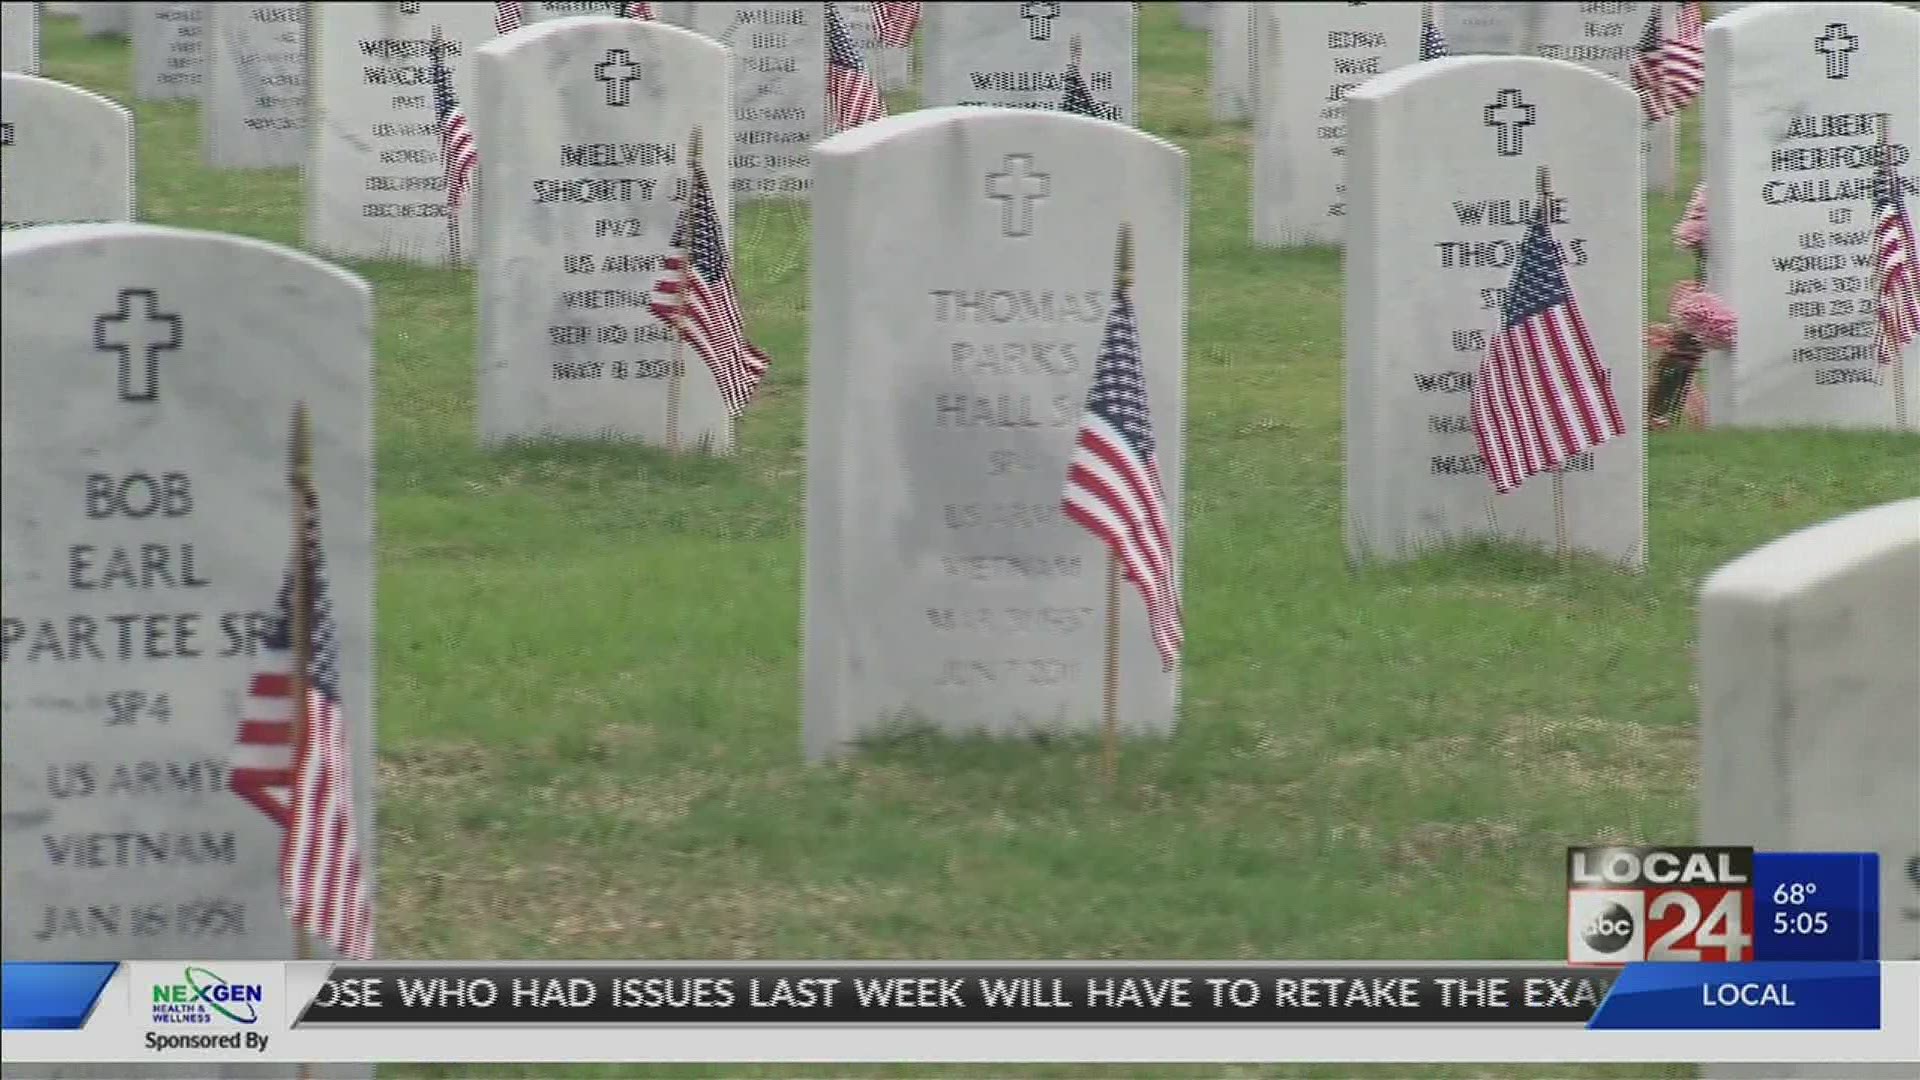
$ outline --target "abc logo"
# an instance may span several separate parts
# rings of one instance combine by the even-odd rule
[[[1632,913],[1619,903],[1609,902],[1591,913],[1579,929],[1582,940],[1594,953],[1617,954],[1633,940],[1636,922]]]

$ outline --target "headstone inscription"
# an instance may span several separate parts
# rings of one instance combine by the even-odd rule
[[[887,45],[879,39],[872,2],[848,2],[838,5],[842,20],[856,48],[861,51],[869,71],[873,73],[883,91],[897,91],[911,88],[913,80],[913,50],[911,46],[897,47]]]
[[[623,16],[628,5],[617,0],[529,0],[522,4],[523,15],[527,23],[543,22],[554,19],[589,16]]]
[[[130,33],[132,4],[127,2],[88,2],[80,5],[80,15],[82,31],[87,37],[126,37]]]
[[[664,445],[672,438],[722,452],[732,448],[732,424],[709,368],[647,309],[655,283],[670,274],[666,262],[689,176],[692,131],[702,130],[703,157],[721,221],[729,220],[730,60],[723,46],[693,32],[661,23],[602,17],[551,20],[478,49],[476,123],[496,134],[494,161],[481,197],[479,425],[484,442],[543,436],[622,438]],[[672,387],[676,360],[683,374]]]
[[[306,7],[304,3],[220,3],[207,5],[207,56],[202,113],[202,147],[206,164],[215,169],[297,168],[305,158],[307,92]]]
[[[352,735],[362,875],[373,875],[372,363],[370,290],[359,278],[300,253],[252,239],[144,225],[45,226],[0,237],[5,383],[0,525],[6,550],[0,644],[5,663],[4,898],[9,917],[0,924],[5,960],[288,959],[297,953],[279,895],[280,826],[229,788],[228,770],[244,718],[261,719],[251,677],[284,669],[284,656],[263,648],[293,546],[288,436],[293,408],[303,402],[313,419],[312,463],[338,651],[340,704]]]
[[[1674,3],[1584,2],[1577,3],[1546,3],[1537,5],[1536,56],[1565,60],[1587,66],[1632,86],[1631,69],[1650,16],[1658,11],[1663,35],[1674,30]],[[1648,190],[1671,194],[1677,183],[1678,117],[1672,117],[1642,128],[1642,149]]]
[[[41,5],[49,16],[71,18],[78,17],[82,4],[75,2],[49,2]]]
[[[736,200],[807,199],[811,167],[809,148],[828,131],[824,8],[818,3],[702,3],[691,5],[689,28],[729,47],[733,64],[733,146],[731,155],[732,187]]]
[[[0,229],[42,224],[99,221],[130,221],[134,213],[134,128],[131,113],[119,104],[86,90],[60,82],[8,72],[0,77]]]
[[[1052,110],[1062,107],[1073,41],[1082,42],[1081,72],[1096,103],[1111,111],[1108,118],[1132,125],[1136,117],[1136,10],[1132,3],[1082,2],[1045,2],[930,3],[924,6],[923,101],[925,106],[976,105]]]
[[[1211,5],[1213,21],[1210,37],[1210,105],[1212,118],[1217,122],[1239,122],[1252,118],[1258,66],[1255,50],[1254,21],[1255,3],[1218,3]]]
[[[39,72],[40,34],[38,5],[24,0],[8,0],[0,5],[0,71],[33,75]]]
[[[185,3],[134,3],[131,28],[134,59],[134,93],[138,100],[192,100],[201,97],[205,52],[204,29],[207,4]]]
[[[1771,542],[1717,570],[1702,587],[1699,630],[1701,842],[1777,851],[1878,851],[1880,867],[1880,958],[1893,961],[1920,960],[1920,724],[1914,712],[1920,686],[1920,499],[1910,499],[1843,516]]]
[[[1111,304],[1118,228],[1127,222],[1134,236],[1138,338],[1175,549],[1181,520],[1187,180],[1184,153],[1164,141],[1111,122],[1061,113],[951,107],[912,112],[829,138],[816,148],[809,376],[804,748],[810,761],[844,755],[862,738],[898,725],[927,725],[948,733],[1089,732],[1101,725],[1106,549],[1060,512],[1067,468]],[[1173,727],[1177,675],[1163,672],[1138,595],[1127,592],[1120,608],[1120,729],[1131,734],[1166,733]],[[916,228],[906,233],[870,213],[883,199]]]
[[[1487,538],[1553,547],[1560,540],[1551,476],[1537,476],[1507,495],[1494,494],[1470,422],[1471,391],[1491,335],[1498,330],[1519,244],[1540,209],[1538,169],[1548,168],[1550,226],[1595,351],[1609,377],[1628,432],[1574,458],[1562,469],[1567,547],[1638,568],[1645,560],[1645,451],[1643,419],[1644,208],[1636,170],[1639,105],[1625,85],[1577,65],[1528,57],[1475,57],[1417,63],[1376,79],[1347,95],[1350,202],[1345,287],[1347,546],[1354,562],[1405,559],[1442,543]]]
[[[1344,230],[1347,177],[1343,99],[1349,91],[1377,75],[1418,60],[1422,15],[1420,4],[1285,3],[1256,5],[1256,49],[1261,57],[1259,98],[1256,104],[1251,217],[1254,244],[1284,247],[1341,243]]]
[[[1889,154],[1910,215],[1920,214],[1920,169],[1913,156],[1920,133],[1920,11],[1884,3],[1757,4],[1708,23],[1704,131],[1710,226],[1708,287],[1731,305],[1739,320],[1734,350],[1709,354],[1706,367],[1707,410],[1714,426],[1894,428],[1900,418],[1895,391],[1904,389],[1907,423],[1920,423],[1920,346],[1905,349],[1902,377],[1877,358],[1872,187],[1881,153]],[[1888,147],[1878,148],[1883,124]]]
[[[1436,5],[1436,13],[1451,55],[1495,54],[1505,55],[1530,53],[1537,28],[1537,11],[1545,5],[1529,2],[1447,2]]]
[[[436,119],[431,59],[437,30],[442,58],[456,99],[464,109],[472,101],[471,51],[496,36],[493,4],[469,2],[421,3],[314,4],[307,15],[311,55],[305,193],[306,205],[305,246],[333,257],[399,260],[422,265],[451,265],[469,260],[474,197],[471,186],[457,206],[450,206]],[[485,182],[487,133],[470,124],[478,151],[480,182]]]

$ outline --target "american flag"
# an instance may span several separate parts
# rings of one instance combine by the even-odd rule
[[[1527,230],[1506,296],[1500,329],[1493,337],[1472,389],[1471,418],[1480,451],[1495,489],[1505,495],[1530,476],[1551,471],[1610,438],[1625,434],[1625,424],[1575,299],[1546,220],[1548,199],[1542,198],[1541,216]]]
[[[623,16],[630,19],[646,21],[652,21],[657,19],[653,4],[645,2],[633,2],[625,5],[623,9]]]
[[[1430,61],[1447,57],[1449,53],[1444,37],[1437,24],[1433,3],[1423,4],[1423,15],[1420,42],[1419,57],[1420,61]]]
[[[829,0],[825,5],[827,60],[827,88],[837,131],[845,131],[886,116],[886,108],[879,89],[840,18],[837,4]]]
[[[1116,286],[1105,335],[1068,472],[1062,506],[1065,515],[1104,541],[1145,602],[1151,632],[1166,670],[1172,670],[1183,636],[1174,547],[1166,523],[1165,499],[1157,466],[1155,447],[1135,314],[1124,288]]]
[[[1661,33],[1663,3],[1652,5],[1631,71],[1632,82],[1640,98],[1646,120],[1652,123],[1670,117],[1699,97],[1704,81],[1704,43],[1701,13],[1698,3],[1677,4],[1675,33],[1669,37]]]
[[[495,10],[494,23],[496,32],[503,35],[519,29],[523,26],[523,13],[521,4],[517,2],[499,2],[494,4]]]
[[[1096,101],[1081,71],[1081,53],[1079,41],[1075,39],[1071,44],[1069,63],[1066,75],[1066,92],[1061,105],[1061,110],[1073,114],[1105,119],[1118,119],[1118,111],[1113,107]]]
[[[731,416],[738,417],[744,411],[769,366],[769,359],[747,339],[736,288],[731,278],[725,240],[705,171],[696,159],[691,168],[691,192],[671,241],[677,252],[665,261],[670,274],[655,284],[651,311],[700,354],[711,370]]]
[[[444,61],[445,45],[436,27],[431,44],[432,55],[430,65],[435,111],[449,211],[457,210],[463,199],[467,185],[478,164],[478,155],[471,130],[456,98],[450,73]]]
[[[282,826],[281,888],[288,915],[299,929],[325,940],[350,959],[371,959],[373,948],[371,902],[362,872],[355,827],[353,770],[341,708],[337,631],[327,590],[316,495],[304,485],[299,495],[306,509],[300,554],[284,579],[277,601],[277,618],[264,645],[279,661],[275,668],[254,675],[230,773],[230,787]],[[292,623],[296,575],[305,572],[308,586],[305,604],[312,648],[306,673],[306,709],[296,708],[292,674]],[[303,732],[295,747],[297,725]]]
[[[1878,360],[1884,364],[1896,361],[1904,348],[1920,335],[1920,242],[1916,242],[1915,226],[1906,209],[1899,176],[1893,170],[1883,142],[1881,163],[1877,168],[1874,185],[1874,239],[1878,282]]]
[[[874,2],[872,8],[877,37],[881,44],[894,48],[904,48],[909,46],[920,17],[922,4],[915,2]]]

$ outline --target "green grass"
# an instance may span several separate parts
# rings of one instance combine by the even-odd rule
[[[1178,737],[1126,747],[1118,789],[1102,789],[1091,742],[995,743],[902,739],[834,767],[803,768],[797,746],[807,220],[795,207],[745,206],[738,229],[740,274],[754,335],[777,361],[731,460],[676,460],[642,449],[574,445],[489,454],[475,450],[472,274],[360,263],[378,301],[380,923],[385,955],[427,958],[1561,958],[1564,845],[1592,841],[1686,842],[1695,827],[1694,593],[1713,567],[1785,532],[1920,491],[1920,439],[1868,434],[1676,432],[1649,441],[1650,568],[1637,576],[1487,547],[1357,575],[1344,565],[1341,538],[1341,277],[1337,253],[1255,251],[1248,245],[1248,131],[1207,120],[1204,37],[1178,29],[1171,4],[1146,5],[1140,39],[1142,126],[1187,148],[1193,186],[1185,692]],[[213,173],[200,166],[196,110],[188,104],[139,104],[140,219],[298,243],[297,173]],[[129,102],[130,57],[124,43],[83,41],[71,19],[46,21],[47,74]],[[1649,200],[1650,311],[1690,264],[1666,239],[1698,167],[1690,125],[1679,194]],[[1542,1068],[1408,1068],[1154,1069],[1154,1076],[1541,1075]],[[645,1069],[383,1069],[388,1076],[635,1075]],[[822,1070],[673,1067],[650,1075],[789,1075]],[[826,1070],[835,1075],[1005,1073],[944,1067]],[[1031,1076],[1143,1075],[1143,1069],[1053,1068]],[[1642,1066],[1555,1074],[1649,1075]]]

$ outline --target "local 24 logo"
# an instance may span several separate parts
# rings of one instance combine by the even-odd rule
[[[1616,965],[1644,961],[1691,962],[1735,962],[1752,960],[1754,913],[1752,848],[1604,847],[1569,847],[1567,869],[1568,921],[1568,963],[1587,965]]]

